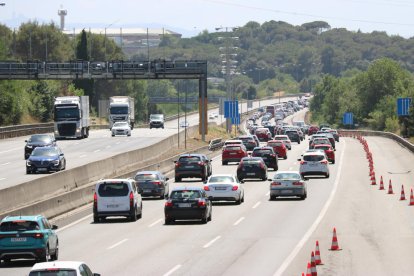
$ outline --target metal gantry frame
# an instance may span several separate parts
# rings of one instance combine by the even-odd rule
[[[170,61],[164,60],[142,61],[129,61],[117,60],[115,61],[71,61],[65,62],[31,61],[24,62],[12,61],[0,61],[0,80],[48,80],[81,79],[113,79],[117,80],[128,79],[135,79],[139,80],[152,79],[199,79],[199,132],[204,142],[207,131],[207,60],[182,60]]]

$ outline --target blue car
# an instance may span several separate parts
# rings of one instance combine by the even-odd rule
[[[34,259],[39,262],[45,262],[58,259],[59,245],[58,237],[55,231],[58,227],[55,225],[51,225],[45,216],[40,215],[34,216],[9,216],[3,219],[0,223],[0,260],[7,263],[14,259]]]
[[[66,160],[63,153],[59,147],[55,146],[49,147],[39,147],[35,148],[29,157],[26,161],[26,173],[29,174],[37,172],[47,172],[64,170],[66,167]]]

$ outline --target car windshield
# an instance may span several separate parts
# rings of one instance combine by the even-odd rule
[[[171,199],[182,199],[189,198],[193,199],[200,198],[201,196],[200,191],[196,190],[177,190],[171,192]]]
[[[129,190],[128,185],[125,183],[103,183],[99,185],[98,192],[101,197],[108,197],[127,196],[129,192]]]
[[[209,180],[209,182],[219,183],[223,183],[234,182],[234,178],[230,176],[211,176]]]
[[[324,156],[320,155],[305,155],[303,158],[304,161],[322,161],[324,158]]]
[[[29,275],[30,276],[77,276],[77,274],[76,270],[72,269],[60,268],[55,268],[48,270],[49,269],[38,271],[31,271]]]
[[[179,162],[198,162],[200,161],[200,157],[198,156],[183,156],[179,158]]]
[[[32,153],[32,156],[54,156],[58,155],[58,152],[56,148],[40,148],[38,147],[34,149]]]
[[[157,180],[159,179],[157,174],[138,174],[137,176],[136,174],[135,180],[138,181],[148,181]]]
[[[2,232],[19,231],[28,231],[39,230],[40,228],[37,222],[35,221],[21,220],[17,220],[15,221],[8,221],[1,223],[0,227],[0,231]]]
[[[128,127],[128,123],[126,122],[118,122],[114,123],[113,127]]]
[[[273,179],[278,180],[301,180],[301,178],[300,174],[296,173],[277,173],[274,177]]]
[[[35,135],[30,138],[29,142],[36,143],[42,142],[43,143],[51,143],[52,140],[50,136],[48,135]]]
[[[151,116],[150,114],[150,119],[153,120],[162,120],[163,119],[163,115],[159,114],[152,114]]]

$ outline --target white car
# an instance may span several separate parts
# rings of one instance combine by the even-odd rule
[[[136,221],[137,219],[142,217],[142,198],[138,191],[135,179],[128,178],[126,179],[104,179],[97,182],[95,189],[93,204],[93,221],[96,223],[110,216],[123,216],[128,218],[132,221]]]
[[[212,175],[204,185],[204,190],[211,201],[234,201],[238,204],[244,203],[244,190],[242,184],[245,181],[239,181],[235,175],[229,174],[215,174],[217,175]]]
[[[326,177],[324,178],[329,178],[330,173],[329,171],[328,160],[327,160],[325,152],[320,151],[318,150],[319,151],[308,152],[304,153],[302,158],[299,158],[298,161],[302,161],[300,163],[300,167],[299,171],[302,177],[304,177],[304,178],[309,175],[322,175]]]
[[[112,136],[113,137],[117,135],[122,135],[131,136],[131,129],[130,125],[126,122],[115,122],[113,125],[111,130]]]
[[[291,150],[292,146],[291,148],[291,142],[290,138],[286,135],[275,135],[273,140],[279,140],[284,142],[286,147],[289,149],[287,150]]]
[[[297,196],[301,198],[302,200],[306,199],[307,195],[307,187],[304,179],[298,171],[278,171],[273,177],[272,179],[268,179],[268,181],[271,181],[270,186],[270,200],[274,200],[278,197],[286,197]]]
[[[189,122],[187,121],[180,121],[180,125],[179,123],[180,127],[184,128],[189,127]]]
[[[32,268],[28,276],[39,276],[60,275],[81,276],[85,275],[92,276],[101,276],[97,273],[93,273],[91,269],[83,262],[75,261],[56,261],[52,262],[48,262],[36,263]]]

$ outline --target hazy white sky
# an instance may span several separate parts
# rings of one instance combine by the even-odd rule
[[[212,33],[215,27],[224,26],[242,26],[251,21],[262,23],[270,20],[283,21],[296,25],[318,20],[326,21],[333,27],[341,27],[355,31],[359,29],[364,32],[370,32],[376,30],[407,37],[414,37],[414,0],[278,0],[151,0],[10,0],[0,0],[7,4],[0,7],[0,23],[5,24],[12,28],[18,27],[20,23],[35,19],[40,22],[48,23],[52,21],[59,23],[57,12],[61,6],[68,11],[66,22],[66,29],[96,27],[106,28],[111,24],[111,28],[132,27],[163,27],[182,33],[186,36],[192,36],[206,29]]]

